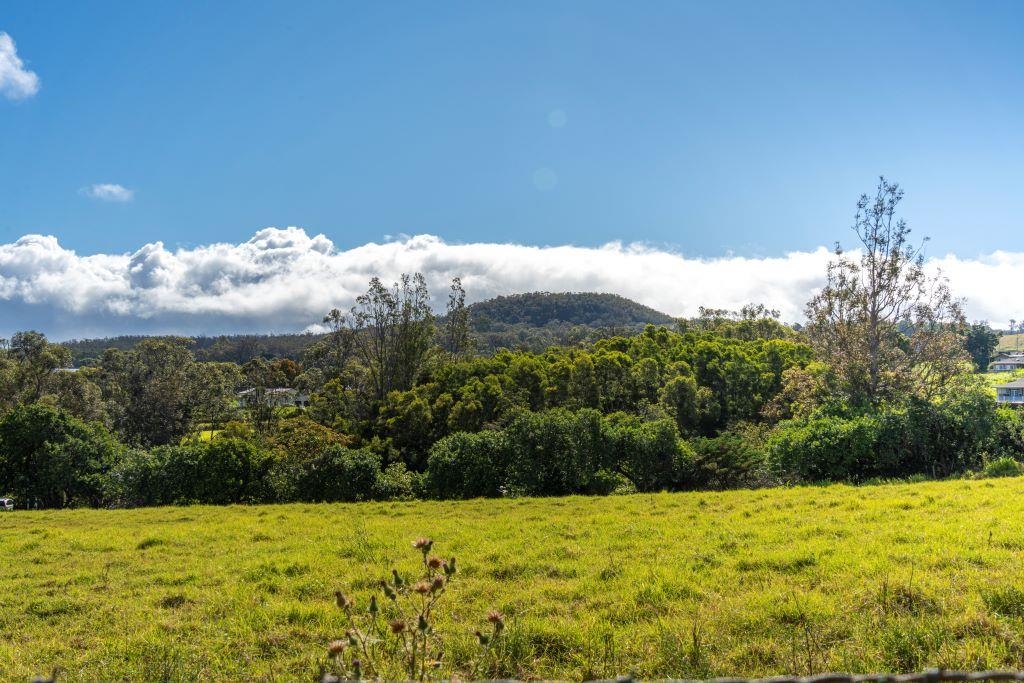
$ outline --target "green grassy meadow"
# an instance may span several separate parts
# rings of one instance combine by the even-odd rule
[[[328,640],[341,634],[344,622],[331,593],[342,587],[364,605],[375,582],[396,566],[412,575],[418,558],[409,541],[418,536],[432,536],[437,554],[458,556],[460,572],[447,597],[438,631],[447,645],[440,678],[467,672],[478,651],[473,631],[485,625],[486,610],[496,607],[506,615],[507,631],[488,676],[581,679],[632,672],[644,678],[857,671],[907,671],[929,666],[960,668],[1021,667],[1024,658],[1024,478],[851,487],[837,486],[711,493],[368,504],[202,507],[0,513],[3,579],[0,583],[0,681],[24,680],[60,665],[64,680],[313,680]]]
[[[999,340],[996,350],[999,351],[1003,351],[1024,350],[1024,335],[1018,334],[1004,334],[999,337]]]

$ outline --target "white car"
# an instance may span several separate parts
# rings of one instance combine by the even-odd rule
[[[11,498],[0,498],[0,511],[10,511],[14,510],[14,500]]]

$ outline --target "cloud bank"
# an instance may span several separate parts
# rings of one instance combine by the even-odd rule
[[[101,183],[82,188],[80,192],[82,195],[103,201],[124,203],[132,201],[135,192],[119,184]]]
[[[160,242],[145,245],[133,253],[81,255],[61,246],[54,236],[28,235],[0,247],[0,336],[19,329],[37,328],[56,338],[138,333],[214,334],[232,332],[277,332],[302,330],[316,324],[331,307],[348,308],[374,274],[391,283],[403,272],[423,272],[438,306],[443,307],[450,278],[461,276],[470,301],[525,291],[597,291],[617,293],[675,316],[695,315],[699,306],[736,309],[751,301],[779,309],[785,321],[801,321],[804,303],[822,283],[830,252],[824,248],[772,258],[727,257],[702,260],[645,245],[612,243],[597,248],[486,243],[452,244],[430,234],[339,250],[325,235],[310,236],[300,228],[265,228],[242,244],[219,243],[185,249],[169,249]],[[1024,275],[1024,253],[998,252],[979,259],[963,260],[951,255],[930,261],[930,267],[944,270],[956,295],[967,297],[968,316],[1001,324],[1010,318],[1024,318],[1008,283]]]
[[[27,98],[33,96],[38,92],[40,85],[39,78],[34,72],[27,70],[17,53],[15,44],[10,35],[5,32],[0,32],[0,92],[9,99],[15,100]]]

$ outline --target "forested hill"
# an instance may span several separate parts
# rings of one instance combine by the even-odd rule
[[[602,293],[557,293],[536,292],[530,293],[501,296],[469,306],[471,320],[480,322],[489,321],[511,325],[522,324],[539,327],[554,323],[564,323],[594,327],[630,326],[652,324],[671,324],[674,320],[670,316],[616,294]]]
[[[304,352],[321,335],[307,334],[290,334],[268,335],[239,334],[208,337],[204,336],[194,337],[191,349],[196,359],[202,361],[244,363],[256,357],[301,359]],[[119,336],[115,337],[67,341],[62,343],[72,352],[72,362],[75,366],[88,365],[101,358],[106,349],[113,348],[124,351],[131,349],[148,336]]]
[[[552,345],[566,345],[595,340],[609,334],[640,330],[647,324],[667,325],[674,321],[671,317],[618,295],[597,293],[541,293],[537,292],[500,297],[469,305],[470,323],[478,351],[485,353],[501,348],[525,348],[537,350]],[[244,335],[195,337],[192,351],[197,360],[244,363],[255,357],[302,359],[303,353],[320,336],[312,334]],[[71,350],[74,366],[87,365],[99,359],[107,348],[129,350],[146,336],[119,336],[99,339],[74,340],[62,343]]]

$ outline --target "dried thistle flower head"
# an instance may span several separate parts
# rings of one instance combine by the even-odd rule
[[[419,581],[412,587],[413,591],[422,595],[427,593],[431,591],[431,584],[425,581]]]
[[[427,564],[429,568],[434,569],[440,569],[444,563],[442,559],[435,556],[432,556],[427,559]]]
[[[392,633],[397,634],[403,633],[406,629],[406,625],[404,621],[400,619],[396,619],[389,622],[389,626]]]
[[[328,650],[329,656],[333,658],[342,653],[347,648],[348,644],[345,640],[337,639],[332,641],[329,643]]]
[[[499,611],[495,610],[490,610],[487,614],[487,620],[491,623],[497,625],[504,625],[504,617]]]
[[[431,583],[430,588],[431,592],[435,592],[439,590],[444,587],[445,583],[444,578],[440,576],[436,576]]]
[[[412,542],[413,547],[420,550],[425,554],[429,552],[433,544],[433,540],[429,538],[423,537],[419,537]]]

